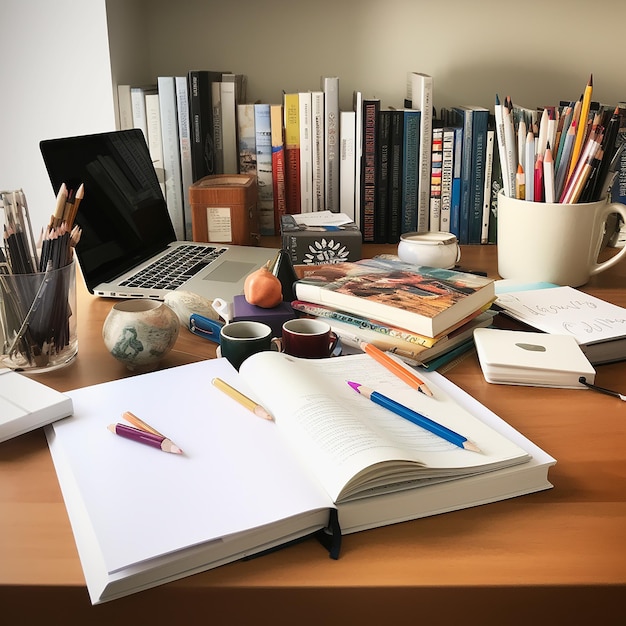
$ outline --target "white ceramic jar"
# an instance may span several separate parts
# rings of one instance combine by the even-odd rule
[[[156,369],[160,361],[172,348],[179,334],[180,323],[177,314],[163,302],[151,300],[128,300],[116,303],[107,316],[103,325],[102,333],[104,342],[111,355],[127,366],[129,370],[146,372]]]
[[[416,265],[447,269],[452,269],[460,259],[460,249],[456,236],[448,232],[428,232],[422,233],[410,232],[401,235],[398,247],[398,256],[402,261]]]

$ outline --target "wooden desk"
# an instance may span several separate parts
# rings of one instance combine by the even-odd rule
[[[0,445],[0,610],[4,624],[195,624],[336,624],[453,623],[478,624],[623,624],[623,602],[626,598],[626,402],[594,392],[491,385],[485,382],[474,354],[446,375],[559,460],[549,474],[555,489],[507,501],[347,536],[339,561],[331,561],[315,540],[306,541],[255,560],[235,563],[96,607],[90,605],[71,530],[43,432],[39,430]],[[39,378],[61,391],[131,375],[106,352],[101,337],[102,322],[114,302],[92,297],[81,286],[79,298],[79,356],[70,366]],[[594,278],[583,290],[626,307],[626,263]],[[164,367],[214,356],[214,345],[183,331]],[[463,249],[463,266],[495,272],[495,248],[477,246]],[[626,392],[626,362],[598,367],[597,383]],[[366,245],[367,256],[386,250]]]

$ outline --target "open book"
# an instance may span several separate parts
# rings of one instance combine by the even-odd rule
[[[436,372],[424,376],[435,396],[431,398],[413,390],[365,354],[318,360],[301,360],[276,352],[263,352],[247,359],[238,373],[222,358],[150,373],[73,391],[74,416],[53,425],[46,433],[70,518],[92,602],[103,602],[250,555],[326,528],[337,517],[343,534],[512,497],[551,487],[546,473],[555,460]],[[458,448],[356,394],[346,383],[348,379],[376,388],[471,439],[482,450],[482,454]],[[175,456],[110,434],[106,427],[129,410],[169,437],[185,452]],[[275,422],[260,419],[209,383],[216,376],[258,401],[275,416]]]

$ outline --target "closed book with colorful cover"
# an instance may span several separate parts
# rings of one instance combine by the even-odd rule
[[[489,328],[474,329],[474,339],[480,363],[485,379],[492,383],[582,389],[587,387],[578,381],[580,377],[584,377],[588,383],[593,383],[595,378],[595,370],[580,348],[573,336]]]
[[[431,337],[440,334],[473,312],[487,305],[495,298],[494,281],[488,278],[452,270],[416,266],[393,259],[374,258],[352,262],[306,268],[304,277],[294,284],[297,299],[339,308],[344,311],[369,317]]]

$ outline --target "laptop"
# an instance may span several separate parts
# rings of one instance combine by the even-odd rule
[[[143,132],[138,129],[126,130],[40,141],[40,148],[55,194],[64,181],[68,189],[75,190],[83,183],[84,193],[75,221],[83,231],[75,250],[87,287],[93,295],[118,298],[149,298],[162,300],[169,291],[178,289],[192,292],[211,300],[219,297],[230,302],[234,295],[241,294],[246,276],[275,258],[278,249],[224,244],[177,241],[174,229]]]

